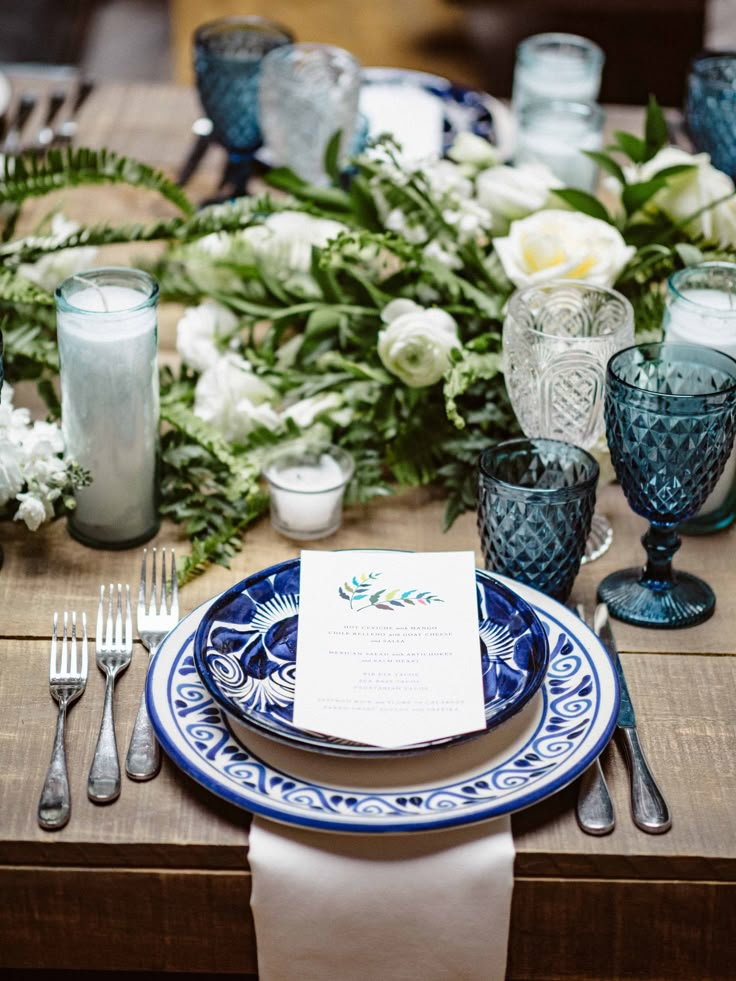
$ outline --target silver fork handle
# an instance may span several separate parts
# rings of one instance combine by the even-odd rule
[[[160,747],[155,735],[147,709],[145,685],[143,691],[126,758],[126,773],[129,778],[138,781],[145,781],[155,777],[159,771],[161,763],[161,754]],[[159,644],[152,644],[149,657],[149,665],[158,648]]]
[[[599,758],[584,771],[579,784],[576,811],[576,817],[581,828],[589,834],[599,836],[607,834],[614,830],[615,820],[613,805]]]
[[[121,787],[121,778],[114,725],[113,707],[114,677],[113,673],[106,673],[106,679],[103,714],[95,752],[88,778],[88,798],[97,803],[106,803],[114,801],[119,796]]]
[[[62,700],[59,705],[53,748],[48,770],[39,801],[38,812],[38,820],[41,827],[51,830],[61,828],[67,824],[70,816],[71,804],[65,748],[65,725],[67,702]]]

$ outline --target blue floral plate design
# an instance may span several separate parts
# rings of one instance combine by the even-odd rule
[[[300,587],[300,560],[296,557],[248,577],[220,596],[206,611],[197,630],[194,643],[195,664],[206,689],[229,718],[259,733],[291,745],[326,753],[382,757],[421,752],[452,741],[477,738],[483,731],[388,749],[353,742],[304,730],[294,725],[293,717],[297,659],[297,640]],[[480,656],[483,676],[486,732],[519,711],[540,687],[550,658],[547,637],[533,609],[512,590],[480,573],[476,580]]]
[[[391,759],[345,759],[294,749],[235,725],[230,729],[218,705],[201,682],[194,663],[193,640],[198,626],[211,604],[204,604],[183,620],[163,642],[152,663],[147,682],[147,703],[156,734],[165,752],[180,769],[212,793],[234,805],[285,824],[318,830],[357,833],[406,833],[473,824],[539,803],[576,779],[602,751],[615,729],[620,692],[612,662],[596,636],[571,611],[533,589],[505,581],[535,609],[549,640],[550,664],[540,689],[520,712],[479,739],[437,748],[429,753]]]

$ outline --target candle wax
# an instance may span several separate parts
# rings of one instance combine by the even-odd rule
[[[517,106],[534,99],[574,101],[579,102],[596,101],[600,84],[600,69],[577,56],[558,52],[543,52],[536,55],[533,64],[517,63],[514,76],[514,102]]]
[[[279,523],[287,531],[304,536],[315,535],[328,532],[338,520],[345,483],[345,476],[337,461],[327,454],[322,454],[316,463],[306,462],[280,468],[271,468],[265,473],[270,485],[272,507]]]

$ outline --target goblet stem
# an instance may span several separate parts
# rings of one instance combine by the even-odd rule
[[[649,588],[661,590],[670,589],[674,586],[676,581],[672,566],[672,558],[681,545],[681,540],[677,533],[677,524],[669,524],[651,523],[647,532],[642,536],[641,541],[647,553],[647,563],[643,571],[641,579]]]

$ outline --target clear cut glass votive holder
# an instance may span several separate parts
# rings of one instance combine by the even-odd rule
[[[516,115],[528,101],[538,100],[596,101],[599,95],[605,56],[601,48],[592,41],[579,35],[557,32],[550,32],[527,37],[517,46],[512,89],[512,107]]]
[[[586,450],[569,443],[544,438],[526,439],[507,440],[484,451],[480,456],[477,521],[486,567],[539,590],[563,603],[569,595],[578,572],[591,526],[600,466]]]
[[[354,472],[354,459],[345,449],[332,445],[313,448],[291,448],[271,456],[263,472],[270,494],[271,523],[275,530],[291,539],[307,541],[327,537],[337,531],[341,525],[344,492]]]
[[[160,287],[147,272],[121,267],[106,267],[83,272],[65,279],[55,291],[60,370],[62,429],[67,453],[91,474],[91,484],[75,491],[76,507],[68,515],[68,529],[72,536],[87,546],[111,549],[129,548],[151,539],[158,530],[159,381],[157,351],[157,307]]]
[[[544,163],[568,187],[594,193],[598,180],[598,165],[583,152],[602,150],[605,113],[601,106],[594,103],[562,100],[533,101],[524,104],[518,111],[514,163]]]
[[[736,359],[736,263],[708,262],[678,270],[669,278],[663,324],[664,341],[671,343],[696,344],[718,350]],[[696,516],[680,525],[678,531],[687,534],[708,534],[728,528],[736,519],[736,449],[733,449],[723,473]]]
[[[686,123],[689,134],[696,150],[708,153],[714,166],[732,177],[736,177],[736,50],[717,52],[705,52],[693,59],[687,82],[686,109]]]

